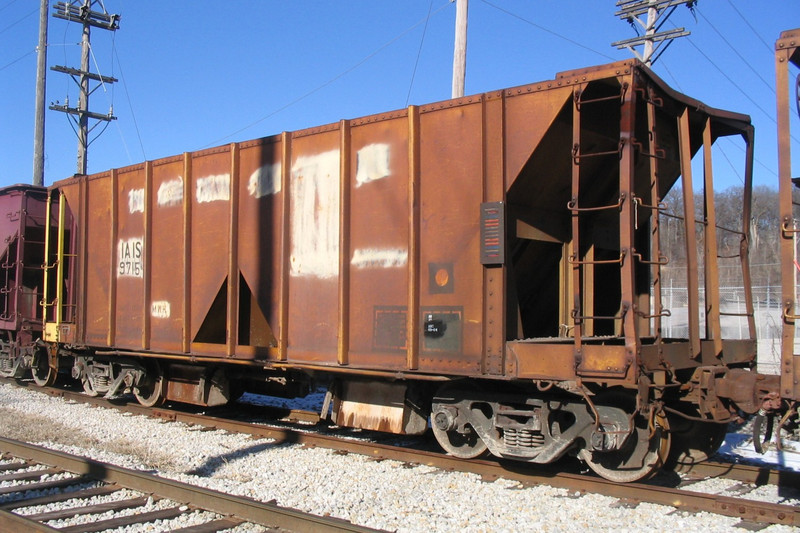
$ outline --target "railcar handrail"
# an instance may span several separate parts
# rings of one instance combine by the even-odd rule
[[[632,256],[636,258],[638,262],[642,264],[655,265],[667,265],[670,261],[669,257],[663,255],[659,253],[658,260],[648,260],[644,259],[641,253],[637,252],[635,248],[632,248],[631,251]]]
[[[604,156],[615,155],[621,158],[626,139],[623,138],[619,140],[618,148],[616,150],[612,150],[600,152],[588,153],[584,154],[580,153],[580,144],[576,143],[573,146],[572,153],[572,157],[575,165],[580,166],[582,158],[588,158]]]
[[[606,101],[615,100],[619,100],[621,106],[625,100],[625,95],[629,87],[629,83],[626,81],[621,84],[619,94],[585,100],[580,100],[584,92],[580,90],[576,90],[573,95],[573,97],[576,109],[580,112],[582,105],[591,104]]]
[[[589,207],[577,207],[577,199],[573,198],[567,204],[567,208],[574,213],[589,212],[616,209],[620,209],[625,201],[626,195],[624,192],[622,192],[617,203],[603,206]]]
[[[652,153],[644,150],[643,143],[638,142],[634,139],[631,139],[631,145],[638,150],[638,153],[643,156],[658,159],[666,159],[666,150],[656,147]]]
[[[568,262],[571,265],[601,264],[617,264],[622,265],[626,254],[626,250],[622,250],[620,254],[618,259],[600,260],[578,260],[576,254],[569,255]]]

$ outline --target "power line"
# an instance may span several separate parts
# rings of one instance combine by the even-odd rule
[[[6,9],[19,0],[10,0],[10,1],[6,3],[3,7],[0,7],[0,12],[4,11]]]
[[[664,62],[663,61],[660,65],[668,74],[672,80],[674,85],[675,85],[680,92],[684,92],[679,82],[675,76],[672,73]]]
[[[120,78],[128,104],[136,133],[144,159],[147,159],[142,139],[131,100],[129,92],[127,88],[126,80],[116,48],[114,46],[113,51],[114,57],[116,57],[118,66],[120,71]],[[127,144],[126,146],[126,152],[127,150]]]
[[[567,37],[535,23],[518,15],[496,5],[486,0],[482,0],[483,3],[536,28],[552,35],[569,43],[594,53],[614,62],[615,58],[593,49],[582,44]]]
[[[768,51],[772,54],[773,52],[773,48],[756,30],[750,23],[742,14],[730,0],[727,1],[732,8],[746,24],[751,30],[758,38],[763,44]]]
[[[433,4],[433,0],[430,1],[429,7],[427,16],[425,22],[421,39],[412,74],[408,92],[405,105],[408,106],[408,104],[413,86],[414,81],[425,38],[427,31],[428,23],[430,19]]]
[[[315,88],[292,100],[286,104],[274,110],[245,126],[202,147],[206,148],[218,145],[225,140],[238,134],[260,123],[316,93],[355,70],[385,49],[427,21],[428,16],[413,25],[369,54],[353,65]],[[444,4],[432,14],[435,15],[448,6],[450,2]]]
[[[762,82],[770,90],[772,94],[775,94],[775,90],[773,86],[762,77],[758,72],[747,60],[725,37],[697,7],[695,12],[698,12],[703,19],[718,35],[728,46],[742,61],[746,65],[750,68],[750,69]]]
[[[768,172],[772,175],[776,177],[778,176],[777,171],[773,168],[768,167],[767,165],[757,158],[753,157],[754,162],[761,166],[764,170]],[[728,137],[723,138],[732,146],[739,150],[741,153],[746,153],[744,148],[734,141]]]
[[[754,99],[745,91],[722,69],[699,47],[693,42],[691,38],[687,38],[687,41],[715,68],[740,92],[758,109],[773,122],[777,124],[776,118],[768,112]]]
[[[25,54],[9,63],[1,67],[0,66],[0,71],[4,70],[9,67],[28,57],[30,55],[37,51],[35,49],[27,52]]]
[[[731,169],[743,185],[745,184],[744,177],[740,174],[739,170],[733,163],[722,146],[717,144],[717,147],[725,160],[726,160]]]
[[[29,17],[39,11],[39,10],[38,6],[37,8],[30,12],[29,13],[18,20],[9,25],[2,29],[0,29],[0,34],[1,34],[22,22]]]

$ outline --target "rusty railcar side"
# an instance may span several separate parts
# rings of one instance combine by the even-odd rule
[[[654,206],[679,177],[690,179],[688,161],[703,143],[703,127],[713,128],[712,136],[747,133],[747,117],[717,112],[676,94],[640,66],[627,62],[606,67],[562,74],[553,81],[423,106],[173,157],[56,184],[75,220],[80,252],[77,277],[80,312],[65,340],[93,346],[202,357],[452,375],[571,379],[581,375],[635,381],[639,363],[672,356],[671,365],[747,361],[749,347],[723,350],[718,335],[707,348],[695,315],[689,345],[676,348],[658,336],[645,283],[650,279],[652,240],[636,247],[635,219],[655,220],[645,206]],[[542,250],[515,263],[511,257],[481,261],[493,246],[480,233],[496,222],[504,250],[522,243]],[[661,145],[643,146],[648,111],[657,119]],[[661,164],[659,190],[651,191],[650,168]],[[545,303],[525,303],[542,288]],[[498,218],[481,217],[482,209],[498,208]],[[584,219],[603,227],[606,234],[599,237]],[[650,158],[641,155],[649,149],[670,155]],[[614,286],[603,295],[600,279]]]
[[[669,419],[676,415],[688,434],[701,429],[708,443],[679,442],[678,454],[714,452],[733,409],[758,410],[764,393],[754,383],[755,335],[747,255],[749,224],[732,230],[742,238],[738,258],[747,297],[745,339],[722,336],[711,145],[720,137],[737,136],[745,145],[745,222],[751,193],[753,129],[747,116],[713,109],[672,90],[640,62],[630,61],[558,74],[554,80],[385,113],[191,153],[55,183],[50,193],[59,215],[58,251],[47,251],[50,285],[65,289],[48,305],[45,335],[54,369],[59,354],[74,357],[73,373],[93,395],[130,387],[146,405],[168,398],[208,405],[228,401],[247,380],[287,384],[307,375],[331,377],[331,418],[341,425],[410,433],[424,432],[430,415],[434,432],[447,451],[466,458],[489,450],[497,456],[548,463],[577,447],[583,459],[604,476],[626,482],[649,475],[663,464],[670,446]],[[660,322],[669,312],[663,298],[660,214],[668,190],[682,188],[685,273],[689,292],[687,336],[665,338]],[[694,191],[702,180],[704,213],[696,221]],[[693,157],[700,155],[704,179],[693,181]],[[695,237],[702,232],[704,246],[698,251]]]

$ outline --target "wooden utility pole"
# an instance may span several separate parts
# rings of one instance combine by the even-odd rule
[[[652,65],[671,43],[673,39],[691,34],[683,28],[661,32],[660,29],[669,17],[679,5],[685,5],[692,10],[697,0],[618,0],[616,6],[621,9],[614,14],[620,18],[626,20],[635,28],[637,24],[644,30],[644,34],[638,37],[612,43],[617,49],[628,48],[634,55],[648,66]],[[635,50],[635,46],[644,46],[641,54]],[[641,21],[640,16],[647,15],[646,23]]]
[[[117,119],[113,114],[113,109],[106,114],[93,113],[89,111],[89,96],[96,88],[90,89],[90,80],[103,84],[116,82],[116,78],[91,73],[89,61],[90,49],[90,28],[94,27],[112,31],[118,29],[120,15],[111,15],[106,12],[104,6],[102,12],[92,10],[93,4],[98,3],[97,0],[83,0],[83,4],[79,6],[69,2],[57,2],[55,6],[54,17],[82,24],[82,41],[81,68],[77,69],[61,66],[52,66],[52,70],[70,75],[77,84],[80,90],[78,108],[70,108],[68,102],[63,105],[51,105],[49,109],[64,112],[73,116],[77,126],[78,143],[77,174],[87,174],[87,151],[89,143],[88,137],[91,130],[89,126],[89,120],[108,121]]]
[[[40,186],[44,185],[44,148],[46,81],[47,36],[49,0],[41,0],[39,28],[39,38],[37,50],[37,68],[35,114],[34,143],[33,177],[32,184]]]
[[[466,61],[467,28],[468,12],[468,0],[450,0],[456,2],[456,23],[454,53],[452,87],[452,98],[456,98],[464,96],[465,81]]]

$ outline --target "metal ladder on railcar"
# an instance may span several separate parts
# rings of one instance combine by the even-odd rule
[[[0,314],[0,321],[11,321],[20,315],[20,307],[26,303],[19,300],[27,294],[33,304],[29,307],[33,312],[31,316],[22,315],[26,319],[38,318],[36,312],[38,293],[37,288],[26,293],[25,272],[41,271],[41,265],[27,265],[25,261],[31,246],[43,246],[44,242],[31,239],[32,232],[29,228],[29,219],[44,228],[44,219],[28,213],[27,209],[24,205],[19,211],[6,214],[10,221],[19,221],[19,230],[6,244],[6,253],[3,257],[0,266],[3,272],[3,286],[0,290],[4,304]],[[17,292],[17,299],[14,306],[10,296],[11,292]],[[13,282],[14,288],[8,287]]]
[[[43,266],[45,273],[45,278],[41,303],[43,320],[45,327],[45,340],[57,342],[59,338],[58,331],[61,325],[65,320],[65,315],[73,315],[77,304],[65,302],[65,260],[76,258],[77,254],[68,254],[65,250],[67,244],[65,240],[66,202],[63,193],[59,192],[58,205],[57,248],[55,262],[51,263],[51,231],[53,227],[51,222],[52,194],[47,197],[47,212],[45,230],[45,262]],[[50,300],[50,289],[51,281],[55,286],[56,294],[54,299]],[[54,269],[56,270],[56,279],[52,281],[50,272]],[[48,307],[54,310],[51,317],[48,317]]]
[[[659,193],[658,161],[664,158],[664,151],[657,147],[656,108],[662,105],[651,89],[632,88],[623,82],[618,93],[585,100],[582,87],[574,87],[572,173],[572,195],[568,206],[572,219],[572,252],[568,260],[572,270],[573,306],[571,311],[574,327],[574,337],[577,371],[581,374],[580,359],[581,347],[586,337],[594,336],[594,320],[611,320],[622,323],[621,327],[615,327],[615,334],[624,337],[628,361],[633,362],[641,342],[640,330],[653,331],[652,343],[659,345],[663,342],[661,318],[670,315],[670,311],[664,308],[661,293],[661,267],[669,262],[661,250],[659,213],[665,209]],[[581,152],[582,108],[617,99],[622,109],[618,131],[619,143],[616,150],[607,150],[591,153]],[[598,206],[585,206],[581,204],[581,163],[588,157],[616,157],[620,160],[618,201],[614,204]],[[593,243],[587,250],[585,257],[581,257],[581,216],[609,210],[618,210],[620,214],[619,233],[620,254],[618,259],[598,260],[594,258]],[[592,291],[595,265],[619,265],[621,279],[620,312],[612,316],[595,316]],[[652,270],[653,301],[636,302],[635,263],[646,265]],[[641,209],[651,211],[649,254],[639,253],[635,247],[634,229]],[[649,190],[644,192],[650,199],[635,195],[633,159],[634,151],[649,161]],[[635,138],[634,118],[637,92],[646,104],[648,137],[646,146]]]

